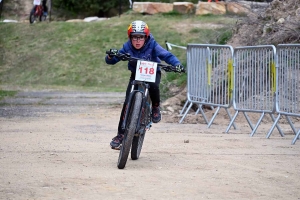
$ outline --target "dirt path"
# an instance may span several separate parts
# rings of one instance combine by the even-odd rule
[[[0,199],[52,199],[151,199],[253,199],[258,200],[282,199],[286,200],[300,199],[300,160],[299,141],[294,145],[290,145],[293,135],[287,135],[283,139],[275,132],[270,139],[266,139],[264,133],[270,126],[262,126],[257,134],[253,137],[249,137],[249,129],[242,125],[237,129],[228,134],[221,133],[226,129],[225,123],[217,123],[208,129],[205,124],[190,124],[166,123],[168,116],[164,116],[163,122],[153,126],[146,136],[144,145],[140,159],[136,161],[128,160],[125,170],[117,169],[118,151],[114,151],[109,148],[110,139],[115,135],[123,94],[71,93],[60,93],[38,92],[36,93],[20,93],[17,98],[1,101],[7,104],[0,107]]]

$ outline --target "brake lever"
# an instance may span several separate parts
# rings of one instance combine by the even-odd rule
[[[123,61],[125,61],[130,60],[128,59],[132,56],[128,53],[126,53],[119,56],[119,58]]]

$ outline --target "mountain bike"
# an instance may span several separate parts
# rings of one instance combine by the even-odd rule
[[[152,109],[152,105],[149,93],[149,86],[148,82],[155,82],[155,79],[157,67],[159,67],[167,72],[178,72],[175,67],[154,62],[152,62],[129,56],[131,54],[124,54],[118,53],[116,56],[122,61],[137,61],[137,67],[135,79],[131,83],[132,86],[127,105],[126,106],[124,119],[122,125],[122,129],[125,130],[124,136],[120,150],[117,167],[122,170],[125,166],[131,149],[131,160],[137,160],[140,155],[146,132],[151,129],[152,123],[152,119],[151,115]],[[106,55],[110,53],[109,51],[106,51]]]
[[[39,20],[40,21],[45,21],[46,19],[46,15],[44,15],[43,11],[44,9],[42,5],[35,5],[33,9],[32,9],[30,13],[29,20],[30,24],[34,23],[38,18]]]

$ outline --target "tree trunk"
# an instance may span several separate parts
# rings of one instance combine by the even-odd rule
[[[0,20],[1,18],[2,12],[4,1],[5,0],[0,0]]]

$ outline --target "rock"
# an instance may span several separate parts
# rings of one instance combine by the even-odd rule
[[[226,14],[226,9],[225,5],[227,5],[223,2],[198,2],[197,8],[196,9],[196,13],[194,14],[199,15],[212,14],[217,15]]]
[[[65,22],[93,22],[106,20],[109,18],[104,18],[92,17],[88,17],[84,19],[74,19],[68,20]]]
[[[238,3],[232,2],[228,2],[226,5],[227,12],[237,14],[245,14],[249,12],[250,12],[250,7],[246,6],[243,5]]]
[[[285,19],[284,18],[280,18],[277,22],[277,24],[281,24],[285,22]]]
[[[85,17],[83,21],[86,22],[91,22],[96,21],[100,18],[96,17],[87,17],[86,19]]]
[[[173,10],[178,12],[182,14],[187,14],[194,13],[194,4],[190,2],[174,2],[173,5]]]
[[[173,11],[173,4],[168,3],[164,3],[146,2],[134,2],[133,5],[133,11],[140,13],[151,14],[163,13],[167,13]]]
[[[172,113],[174,113],[174,109],[170,106],[169,105],[166,109]]]
[[[3,22],[8,23],[17,23],[19,21],[15,20],[6,19],[4,20],[3,21]]]
[[[72,19],[70,20],[65,21],[67,22],[83,22],[83,20],[81,19]]]

